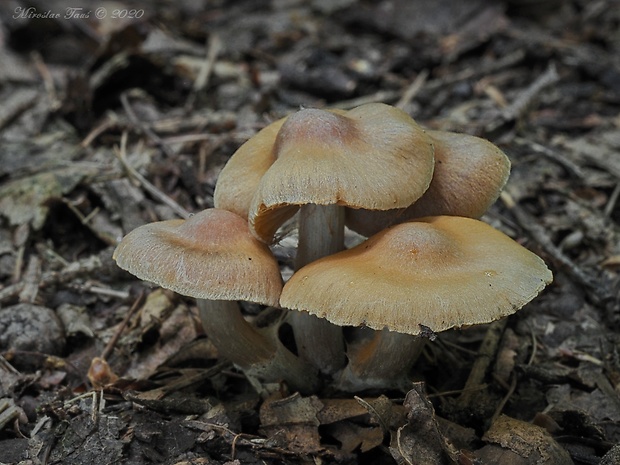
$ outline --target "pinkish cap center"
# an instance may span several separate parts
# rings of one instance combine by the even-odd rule
[[[355,136],[356,132],[356,128],[353,120],[341,115],[327,111],[318,109],[304,109],[295,113],[288,117],[282,126],[277,135],[274,147],[274,154],[278,155],[282,146],[286,144],[298,145],[309,144],[317,146],[336,145],[343,145],[350,144]]]

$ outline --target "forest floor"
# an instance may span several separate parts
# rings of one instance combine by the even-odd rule
[[[620,30],[620,3],[616,0],[467,1],[377,0],[102,1],[79,10],[79,2],[7,0],[0,5],[0,464],[320,464],[476,464],[620,464]],[[554,282],[533,302],[503,322],[444,332],[428,344],[413,373],[411,391],[322,392],[278,400],[219,358],[202,331],[194,301],[146,284],[117,268],[111,254],[123,235],[148,222],[176,218],[213,206],[213,189],[220,170],[238,146],[270,122],[303,107],[349,109],[368,102],[383,102],[402,108],[424,127],[462,132],[487,138],[502,148],[512,161],[512,173],[503,195],[483,219],[542,257],[554,273]],[[245,313],[252,318],[260,308],[247,304]]]

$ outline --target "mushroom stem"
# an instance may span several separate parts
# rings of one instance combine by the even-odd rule
[[[371,388],[396,388],[404,381],[408,371],[418,358],[426,342],[426,338],[390,331],[384,329],[380,331],[374,331],[369,340],[363,340],[351,346],[348,351],[349,364],[344,369],[340,380],[341,388],[345,390],[355,390]]]
[[[299,241],[296,259],[295,268],[299,269],[309,263],[323,257],[344,250],[344,207],[337,205],[324,205],[307,204],[300,207],[299,230]],[[301,358],[308,361],[322,372],[329,374],[335,373],[345,365],[346,359],[344,349],[345,345],[341,327],[331,324],[328,320],[311,315],[306,312],[291,312],[289,322],[293,328],[298,352]]]
[[[197,299],[202,324],[206,333],[218,350],[220,355],[237,365],[247,373],[258,377],[269,382],[285,381],[291,389],[306,392],[312,392],[317,384],[317,372],[293,354],[280,343],[276,336],[271,338],[255,329],[243,316],[236,301]]]
[[[323,205],[307,204],[301,206],[299,220],[299,240],[295,264],[296,270],[309,263],[324,257],[344,250],[344,227],[345,211],[344,207],[337,205]]]

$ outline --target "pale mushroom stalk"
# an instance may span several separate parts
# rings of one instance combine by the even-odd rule
[[[197,299],[202,324],[205,332],[218,350],[219,354],[241,368],[247,374],[270,380],[285,379],[292,390],[298,390],[304,392],[312,392],[316,386],[317,380],[315,372],[305,363],[294,355],[279,342],[276,337],[270,337],[258,331],[244,318],[236,301]]]
[[[207,335],[217,349],[220,355],[236,364],[244,370],[258,363],[265,363],[272,358],[276,350],[275,343],[257,332],[241,314],[237,301],[197,299],[201,322]]]
[[[349,363],[342,372],[339,382],[340,388],[344,390],[357,391],[361,389],[398,387],[406,381],[405,377],[420,356],[427,339],[420,336],[400,333],[384,329],[375,331],[373,335],[367,340],[362,341],[359,345],[349,348],[347,352]]]
[[[307,204],[300,207],[299,228],[299,241],[295,265],[296,270],[311,262],[340,251],[344,250],[344,207],[337,205],[323,205]],[[308,361],[325,373],[332,374],[341,369],[344,365],[346,360],[344,351],[345,345],[341,327],[333,324],[323,318],[319,318],[306,312],[290,312],[289,321],[294,330],[296,344],[298,352],[302,358]]]

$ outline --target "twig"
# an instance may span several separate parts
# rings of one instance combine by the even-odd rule
[[[83,284],[78,284],[73,286],[77,291],[82,292],[89,292],[93,294],[121,299],[126,299],[129,297],[129,293],[126,291],[120,291],[112,289],[105,287],[96,286],[91,283],[85,283]]]
[[[617,204],[620,197],[620,182],[616,184],[616,185],[610,196],[608,201],[605,206],[604,213],[605,217],[609,218],[614,210]]]
[[[520,62],[525,58],[525,52],[520,49],[497,60],[488,63],[483,63],[481,67],[468,68],[454,74],[449,74],[444,77],[431,80],[427,82],[424,86],[426,90],[435,90],[457,82],[474,78],[477,76],[486,76],[500,71],[515,65]]]
[[[79,276],[83,277],[101,269],[103,265],[101,259],[98,255],[93,255],[70,264],[59,271],[46,272],[42,274],[38,283],[39,288],[47,286],[52,284],[65,283]],[[0,302],[13,298],[21,293],[26,284],[22,281],[0,289]]]
[[[558,81],[560,78],[555,66],[552,62],[542,74],[516,97],[511,104],[502,110],[501,117],[493,120],[485,129],[489,133],[494,131],[501,126],[506,123],[520,119],[532,102],[537,96],[542,89]]]
[[[31,54],[31,58],[40,75],[42,77],[45,89],[49,97],[51,110],[56,110],[60,108],[62,104],[55,89],[54,80],[47,66],[43,60],[41,54],[37,51],[33,51]]]
[[[463,392],[457,402],[463,407],[468,406],[472,401],[475,388],[481,384],[486,374],[488,368],[495,354],[508,320],[506,317],[490,324],[488,328],[485,336],[481,344],[476,358],[464,387]]]
[[[126,92],[123,92],[120,97],[121,103],[131,122],[135,125],[150,139],[168,156],[172,158],[176,156],[176,154],[172,148],[167,144],[153,131],[144,123],[139,119],[133,110],[130,103]]]
[[[469,349],[468,349],[457,344],[446,340],[441,340],[438,338],[436,342],[436,344],[442,344],[454,349],[462,352],[469,355],[475,355],[476,351]]]
[[[559,164],[568,171],[570,175],[579,179],[584,179],[585,175],[580,166],[553,150],[541,144],[524,139],[520,137],[515,137],[514,142],[520,145],[526,146],[532,150],[545,156],[551,160]]]
[[[109,129],[114,127],[119,124],[119,120],[116,114],[108,112],[104,120],[91,130],[87,135],[82,141],[80,145],[84,148],[88,147],[97,137]]]
[[[408,450],[406,454],[402,446],[401,439],[401,435],[403,428],[398,428],[396,434],[396,439],[397,447],[400,457],[408,465],[414,465],[407,457],[407,455],[411,455],[412,451]]]
[[[201,431],[210,432],[214,430],[218,431],[222,437],[228,436],[227,440],[231,443],[231,459],[235,457],[237,446],[249,447],[256,451],[256,449],[273,452],[280,458],[283,456],[296,456],[296,453],[288,449],[284,449],[276,447],[270,445],[269,440],[260,437],[242,433],[237,433],[231,430],[226,426],[205,422],[193,420],[187,420],[183,423],[189,428]]]
[[[335,103],[331,106],[335,108],[346,109],[350,109],[367,103],[382,102],[387,102],[396,100],[400,96],[400,92],[396,91],[390,91],[382,90],[371,94],[358,97],[348,100],[343,100]]]
[[[511,104],[502,111],[502,115],[505,121],[509,121],[517,119],[521,117],[533,100],[539,93],[543,89],[559,80],[559,75],[554,64],[551,62],[543,74],[542,74],[524,90],[521,93]]]
[[[529,327],[532,341],[532,350],[529,358],[526,365],[530,365],[534,363],[536,357],[538,344],[534,330],[532,327]]]
[[[379,424],[384,434],[386,434],[389,432],[389,428],[387,424],[381,414],[368,402],[362,398],[354,395],[354,399],[366,409],[371,416],[375,417]]]
[[[174,136],[167,137],[163,139],[166,143],[173,144],[184,144],[189,143],[211,141],[216,140],[221,140],[223,136],[210,133],[203,134],[186,134]],[[243,137],[242,140],[248,139],[247,137]]]
[[[221,41],[218,35],[213,34],[210,39],[205,59],[198,75],[194,83],[192,90],[188,96],[184,108],[187,113],[191,111],[194,105],[198,93],[206,87],[213,70],[218,54],[221,48]]]
[[[506,206],[513,214],[518,224],[550,255],[559,263],[564,266],[571,275],[581,284],[592,290],[601,291],[601,284],[595,278],[584,271],[567,256],[552,241],[549,235],[538,222],[515,202],[507,192],[501,192],[500,197]]]
[[[493,424],[495,421],[501,414],[506,404],[515,391],[517,386],[517,377],[513,371],[511,379],[510,385],[506,394],[497,406],[489,424]]]
[[[519,50],[500,59],[476,68],[469,68],[454,74],[424,82],[424,91],[432,91],[446,86],[455,83],[482,75],[487,75],[491,73],[500,71],[518,63],[525,58],[525,52]],[[336,108],[349,109],[366,103],[379,102],[390,102],[395,101],[401,97],[401,91],[383,90],[375,93],[348,100],[344,100],[334,103],[332,106]]]
[[[165,398],[168,394],[177,392],[197,383],[199,383],[220,373],[225,369],[233,366],[231,362],[221,362],[205,370],[200,370],[193,374],[182,376],[169,382],[161,387],[139,393],[127,392],[124,395],[125,399],[148,407],[153,406],[153,402],[160,401]]]
[[[23,287],[19,295],[20,302],[33,303],[38,295],[41,270],[41,261],[38,256],[32,255],[29,260],[26,273],[23,280]]]
[[[3,129],[22,114],[37,104],[39,94],[36,90],[28,89],[11,94],[3,99],[2,107],[0,109],[0,130]]]
[[[488,388],[488,384],[480,384],[472,388],[467,390],[461,389],[450,390],[432,393],[426,396],[430,399],[431,398],[444,397],[458,394],[462,394],[467,391],[475,392],[476,391],[482,391]]]
[[[21,373],[1,355],[0,356],[0,367],[5,371],[18,375]]]
[[[127,325],[129,321],[134,314],[140,307],[144,300],[144,292],[142,291],[136,299],[127,313],[125,317],[104,349],[101,354],[100,358],[105,360],[109,357],[113,350],[124,329]]]
[[[16,406],[13,400],[5,398],[6,399],[0,399],[0,430],[4,429],[4,427],[14,420],[19,418],[23,414],[23,410],[20,407]]]
[[[172,199],[158,189],[128,163],[126,156],[126,149],[127,133],[126,131],[122,133],[120,150],[115,150],[115,154],[129,175],[134,178],[154,197],[171,208],[181,217],[185,219],[190,218],[190,213]]]
[[[16,283],[21,280],[21,276],[26,245],[28,239],[30,235],[30,228],[29,223],[24,223],[16,228],[13,241],[14,245],[17,249],[16,258],[14,266],[13,273],[11,280],[12,283]]]
[[[413,82],[409,85],[395,106],[399,108],[404,109],[413,99],[420,91],[426,82],[429,75],[428,69],[423,69],[416,77]]]

